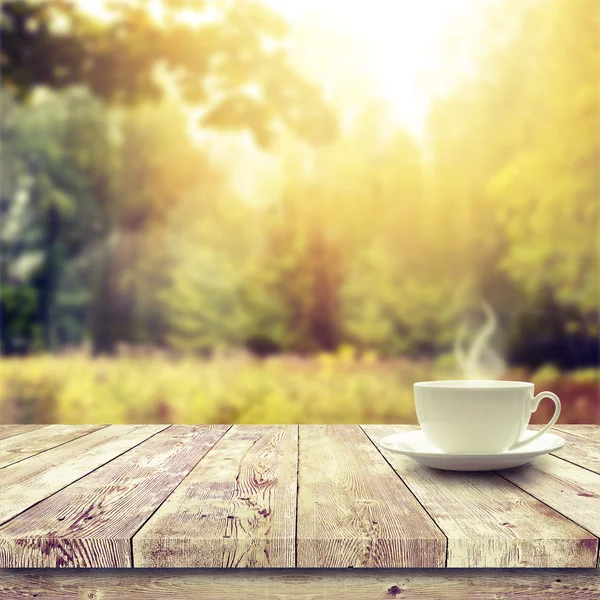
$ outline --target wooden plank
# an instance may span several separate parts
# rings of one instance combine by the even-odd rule
[[[295,567],[295,526],[297,481],[298,427],[294,425],[277,426],[233,426],[133,538],[134,563],[136,567]]]
[[[85,475],[94,469],[104,464],[165,428],[166,425],[114,425],[105,428],[21,462],[8,466],[1,471],[0,504],[0,524],[5,522]]]
[[[515,484],[596,536],[600,536],[600,475],[554,456],[547,455],[538,458],[522,467],[500,471],[501,476]]]
[[[28,432],[45,427],[47,426],[43,424],[39,424],[17,425],[8,424],[6,425],[0,425],[0,440],[7,439]]]
[[[600,425],[589,425],[585,424],[571,425],[558,424],[554,428],[560,436],[560,432],[566,432],[570,434],[600,442]]]
[[[155,569],[151,570],[64,570],[0,570],[0,600],[32,599],[41,600],[122,600],[128,598],[151,600],[195,600],[203,598],[213,600],[333,600],[447,600],[453,598],[475,600],[564,600],[572,597],[581,600],[597,600],[600,596],[600,578],[597,570],[585,569],[562,570],[514,569],[419,569],[335,570],[219,569],[203,570]]]
[[[301,425],[299,433],[299,455],[297,561],[297,567],[441,567],[445,565],[446,539],[408,489],[375,448],[362,430],[357,425]]]
[[[563,437],[566,442],[565,446],[552,454],[580,466],[600,474],[600,437],[599,441],[566,431],[556,432]]]
[[[49,426],[0,441],[0,468],[2,468],[78,438],[106,427],[106,425],[49,425]]]
[[[132,566],[131,539],[140,527],[225,432],[230,427],[223,425],[203,425],[197,426],[175,425],[161,432],[0,527],[0,567],[16,568],[27,567],[88,567],[103,568]]]
[[[471,473],[450,472],[426,468],[410,458],[381,449],[382,453],[448,538],[448,567],[490,567],[499,568],[522,567],[542,568],[555,567],[596,567],[598,549],[597,538],[493,472]],[[364,425],[363,428],[376,445],[385,436],[416,428],[408,426]]]

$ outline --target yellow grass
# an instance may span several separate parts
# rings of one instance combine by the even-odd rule
[[[283,356],[259,361],[246,356],[210,359],[179,358],[157,355],[92,359],[82,354],[63,356],[44,355],[0,360],[0,423],[48,422],[71,423],[130,423],[153,422],[194,423],[416,423],[411,389],[412,382],[448,376],[441,367],[427,361],[379,360],[372,354],[358,355],[349,347],[335,354],[324,354],[309,358]],[[563,422],[596,422],[598,401],[598,371],[594,369],[566,377],[555,371],[545,369],[535,376],[546,389],[560,388],[565,408]],[[512,378],[527,379],[526,372],[512,371]],[[567,398],[570,388],[576,389],[573,398]]]

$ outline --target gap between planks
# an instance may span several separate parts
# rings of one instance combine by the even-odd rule
[[[558,450],[550,453],[553,456],[587,470],[600,474],[600,427],[598,427],[598,436],[590,434],[586,436],[581,435],[571,428],[567,429],[556,429],[557,433],[562,434],[566,442],[564,446]],[[542,426],[533,426],[532,430],[539,430]],[[594,426],[594,434],[596,429]]]
[[[298,510],[298,552],[297,565],[302,568],[429,568],[444,568],[447,538],[399,477],[358,425],[303,425],[300,430],[300,456]]]
[[[446,546],[445,559],[443,567],[448,568],[449,544],[449,538],[437,523],[435,519],[425,506],[406,482],[402,478],[383,453],[381,448],[370,437],[365,430],[363,425],[357,425],[368,440],[376,449],[385,461],[400,480],[402,483],[409,491],[415,499],[421,506],[425,512],[436,526],[444,537],[446,538]]]
[[[97,425],[49,425],[39,430],[34,430],[12,437],[0,441],[0,469],[23,461],[64,445],[107,427],[106,423]],[[27,450],[27,445],[31,440],[32,445]],[[20,445],[24,444],[25,448],[19,449]]]
[[[298,565],[298,535],[299,503],[298,504],[299,492],[299,484],[300,462],[301,458],[300,451],[300,425],[297,425],[297,457],[296,480],[296,505],[295,524],[294,547],[294,564],[297,569]]]
[[[48,426],[48,424],[36,424],[24,425],[18,424],[12,425],[6,424],[8,425],[0,425],[0,440],[9,439],[28,432],[43,428]]]
[[[143,570],[113,569],[64,571],[55,569],[1,571],[0,600],[35,597],[39,600],[79,600],[83,598],[96,598],[104,600],[122,600],[126,598],[143,598],[147,600],[196,600],[203,597],[212,600],[330,600],[340,598],[347,600],[446,600],[450,599],[495,600],[502,598],[525,600],[562,600],[572,596],[582,600],[598,600],[600,596],[600,579],[595,569],[452,569],[382,569],[361,571],[342,569],[266,569],[262,570],[186,569],[161,569]]]
[[[600,442],[600,424],[592,425],[594,424],[557,424],[549,431],[557,430],[557,431],[571,434],[586,440],[590,440]],[[539,428],[542,426],[535,426],[535,428]]]
[[[5,519],[0,516],[0,527],[3,527],[27,511],[37,506],[41,503],[80,481],[97,470],[117,459],[124,454],[150,439],[159,433],[168,429],[171,425],[164,425],[155,432],[150,434],[142,439],[138,442],[124,449],[113,457],[65,484],[47,495],[44,496]],[[145,427],[145,425],[133,426],[127,431],[127,435],[133,435],[136,431]],[[31,466],[31,461],[37,460],[38,455],[29,458],[27,463],[23,460],[19,465],[18,469],[24,464]],[[101,445],[108,445],[124,437],[120,436]],[[99,430],[93,433],[106,432],[110,426],[102,430]],[[78,438],[68,443],[74,444],[83,438]],[[8,465],[6,473],[13,465]],[[52,451],[56,450],[53,447]]]
[[[108,463],[13,519],[0,528],[0,536],[4,546],[4,567],[45,567],[60,566],[97,568],[106,567],[131,567],[130,544],[131,534],[155,507],[188,472],[190,467],[198,462],[198,457],[205,454],[228,426],[158,426],[158,432]]]
[[[364,426],[364,431],[391,466],[404,481],[447,536],[449,543],[447,566],[452,568],[463,567],[477,568],[486,567],[536,567],[540,568],[593,567],[597,564],[598,539],[596,535],[580,525],[576,519],[554,509],[512,481],[505,481],[494,472],[488,474],[464,473],[449,474],[442,471],[421,467],[409,458],[386,453],[376,444],[384,435],[412,428],[404,426]],[[460,503],[455,507],[456,513],[445,500],[451,503],[463,499],[471,508],[473,516]],[[512,511],[511,506],[520,501],[523,505],[520,511]],[[494,477],[498,485],[498,494],[494,493]],[[500,523],[504,514],[511,523]],[[469,494],[463,486],[474,486]],[[510,532],[500,525],[510,525]],[[539,514],[542,520],[534,519]]]
[[[185,482],[156,510],[154,515],[136,535],[133,545],[135,565],[144,568],[175,568],[179,567],[212,568],[294,567],[295,529],[297,489],[297,455],[298,425],[237,425],[230,428],[210,450],[200,464],[189,472]]]
[[[526,493],[555,512],[556,512],[565,518],[574,523],[595,537],[600,538],[600,533],[595,533],[572,517],[570,517],[562,510],[556,508],[556,504],[552,504],[542,499],[541,495],[537,494],[529,489],[526,488],[529,486],[523,486],[511,479],[502,472],[500,471],[494,471],[494,473],[505,480]],[[597,552],[595,569],[600,569],[600,543]],[[553,456],[554,459],[563,460],[558,457]],[[569,464],[574,464],[567,461],[563,461]],[[579,465],[572,465],[577,467]]]
[[[134,538],[144,526],[155,514],[160,508],[172,495],[190,476],[192,472],[215,447],[230,430],[234,426],[230,424],[228,428],[223,433],[223,434],[207,452],[201,456],[195,465],[191,468],[189,472],[173,489],[166,497],[163,502],[157,505],[156,507],[140,525],[136,531],[131,535],[130,540],[131,568],[135,568],[134,555]]]

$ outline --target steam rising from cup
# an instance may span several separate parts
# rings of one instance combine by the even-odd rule
[[[493,339],[498,330],[498,321],[496,313],[487,302],[483,302],[481,306],[484,318],[484,323],[474,327],[465,318],[460,326],[454,344],[454,350],[457,364],[466,379],[498,379],[506,372],[506,364],[502,356],[493,346]]]

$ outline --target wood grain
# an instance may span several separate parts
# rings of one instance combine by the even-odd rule
[[[448,538],[448,567],[492,567],[499,568],[522,567],[538,568],[559,567],[584,567],[591,568],[596,566],[598,539],[588,532],[494,473],[471,473],[449,472],[427,468],[410,458],[381,449],[382,453]],[[363,425],[363,429],[377,445],[383,437],[416,428],[408,426]]]
[[[175,425],[157,434],[138,446],[11,520],[0,528],[0,567],[16,568],[25,567],[132,567],[131,539],[140,527],[230,426],[196,426]]]
[[[556,432],[565,439],[565,446],[552,454],[573,463],[600,474],[600,441],[595,441],[594,439],[582,437],[577,434],[565,431]]]
[[[280,426],[233,426],[133,538],[134,563],[136,567],[295,567],[295,531],[297,476],[297,455],[298,427],[294,425]]]
[[[561,424],[556,426],[552,429],[557,429],[560,435],[560,431],[576,435],[585,439],[590,439],[600,443],[600,425],[565,425]]]
[[[379,450],[374,444],[384,435],[413,427],[355,426],[234,426],[198,426],[110,426],[94,431],[68,426],[39,426],[0,441],[0,462],[15,455],[18,461],[0,468],[0,556],[0,567],[259,567],[267,574],[270,567],[445,567],[459,567],[534,567],[522,572],[522,581],[535,583],[506,591],[506,597],[542,597],[564,590],[564,586],[533,577],[537,567],[588,567],[597,564],[600,529],[600,480],[596,428],[567,427],[567,445],[554,456],[539,457],[524,467],[491,473],[450,473],[427,469],[406,458]],[[252,579],[254,570],[243,569],[250,579],[224,579],[214,570],[213,585],[238,597],[336,598],[333,581],[341,586],[343,598],[362,597],[426,597],[403,572],[392,571],[401,583],[381,591],[382,571],[364,571],[365,583],[346,572],[326,578],[319,573],[297,580],[308,571],[284,571],[290,578],[268,590],[274,579]],[[193,597],[200,590],[209,591],[207,579],[168,580],[174,589]],[[170,598],[170,587],[157,584],[157,591]],[[124,593],[107,583],[106,595]],[[446,579],[436,579],[447,598]],[[8,589],[0,576],[0,597]],[[152,575],[145,590],[154,591]],[[592,590],[587,579],[581,593]],[[143,578],[129,580],[143,587]],[[465,592],[456,586],[455,596]],[[75,440],[66,438],[86,432]]]
[[[2,485],[0,489],[0,524],[5,522],[85,475],[96,468],[104,464],[165,428],[167,425],[112,425],[23,461],[6,467],[0,471]]]
[[[597,600],[600,596],[600,578],[597,570],[583,569],[564,570],[474,569],[337,570],[312,569],[296,570],[181,570],[177,569],[129,570],[78,570],[66,571],[44,570],[15,570],[0,572],[0,600],[100,600],[142,599],[147,600],[442,600],[564,600],[571,597],[580,600]]]
[[[299,473],[297,549],[297,567],[444,567],[447,540],[408,489],[375,448],[362,430],[356,425],[323,426],[319,425],[299,426]]]
[[[600,475],[554,456],[547,455],[538,458],[524,466],[498,472],[506,479],[578,524],[596,536],[600,536]]]
[[[106,425],[47,425],[49,426],[0,441],[0,468],[2,468],[78,438],[106,427]]]
[[[39,424],[17,425],[12,425],[9,424],[5,425],[0,425],[0,440],[7,439],[31,431],[45,427],[47,425]]]

